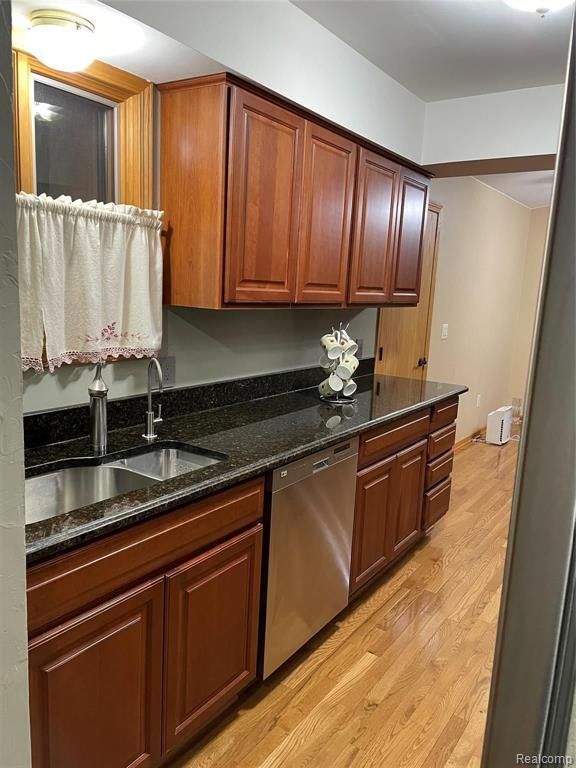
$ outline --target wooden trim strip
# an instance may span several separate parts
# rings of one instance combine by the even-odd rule
[[[471,176],[490,174],[495,174],[549,170],[554,170],[556,162],[556,154],[539,155],[493,158],[432,164],[426,166],[426,170],[436,178]]]
[[[453,452],[457,453],[465,449],[471,445],[474,440],[479,437],[484,437],[486,433],[486,428],[482,428],[464,438],[463,438],[456,442],[453,448]]]
[[[14,78],[15,146],[16,173],[19,191],[35,193],[36,187],[35,180],[31,76],[38,74],[59,82],[108,99],[118,104],[119,118],[119,202],[151,209],[153,201],[153,85],[146,80],[107,64],[97,61],[81,73],[68,73],[54,70],[44,65],[33,56],[22,51],[13,50]]]

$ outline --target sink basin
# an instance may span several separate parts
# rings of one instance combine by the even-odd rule
[[[27,478],[25,482],[25,495],[26,523],[32,523],[47,519],[69,511],[152,485],[158,481],[156,478],[142,475],[119,466],[102,465],[67,468],[41,475]]]
[[[226,457],[222,454],[179,446],[159,446],[153,449],[112,462],[108,466],[126,468],[158,480],[164,480],[218,463]]]

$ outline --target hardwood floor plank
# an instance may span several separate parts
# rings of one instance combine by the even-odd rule
[[[224,717],[196,746],[174,764],[174,768],[435,768],[479,768],[488,701],[518,443],[501,447],[475,444],[455,455],[451,509],[426,539],[273,676],[241,701],[238,710]]]

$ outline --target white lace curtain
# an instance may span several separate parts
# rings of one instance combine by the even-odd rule
[[[151,357],[160,350],[162,331],[162,254],[160,236],[162,212],[123,205],[76,201],[64,196],[57,198],[19,193],[17,199],[19,278],[20,284],[22,369],[42,370],[44,342],[49,371],[74,361],[93,364],[111,357]]]

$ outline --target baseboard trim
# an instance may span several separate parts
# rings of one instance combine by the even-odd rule
[[[457,453],[465,449],[472,444],[475,439],[479,437],[484,437],[486,433],[486,427],[476,431],[470,435],[456,442],[454,446],[454,453]]]

